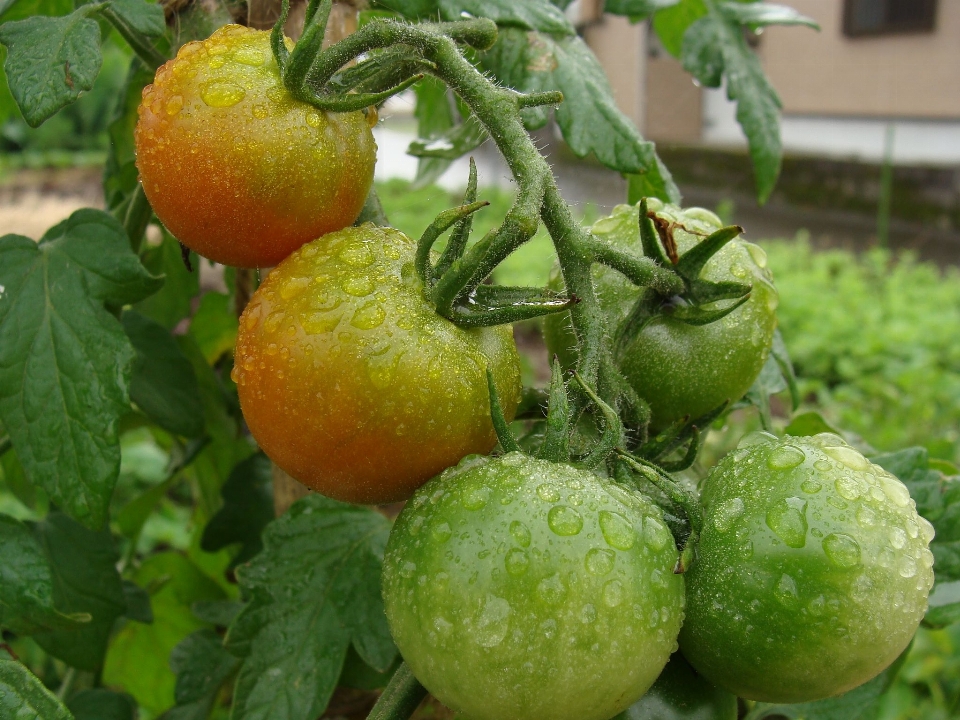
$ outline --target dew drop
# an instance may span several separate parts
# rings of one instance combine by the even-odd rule
[[[795,580],[789,574],[782,574],[774,590],[774,594],[777,600],[783,605],[787,607],[793,607],[798,601],[798,593]]]
[[[588,603],[581,608],[580,619],[583,624],[591,624],[597,619],[597,612],[594,605]]]
[[[489,594],[486,599],[484,605],[476,619],[474,636],[478,644],[483,647],[495,647],[503,641],[509,628],[509,617],[512,610],[508,600]]]
[[[856,515],[856,520],[861,527],[867,528],[875,526],[877,523],[878,518],[875,512],[865,505],[861,505],[857,508]]]
[[[208,106],[220,108],[230,107],[240,102],[245,97],[245,90],[234,83],[228,82],[215,82],[207,85],[201,91],[201,98]]]
[[[618,606],[622,603],[624,594],[623,585],[619,580],[614,579],[605,583],[602,590],[602,597],[605,605],[612,608]]]
[[[350,322],[351,325],[359,329],[363,329],[367,330],[375,328],[381,325],[386,317],[386,312],[380,303],[371,300],[360,307],[356,310]]]
[[[613,570],[615,563],[615,553],[611,550],[603,548],[592,548],[587,553],[585,557],[585,566],[588,572],[594,575],[601,576],[607,574]]]
[[[524,548],[529,546],[531,542],[531,534],[528,528],[521,521],[515,520],[510,524],[509,529],[512,536],[519,545]]]
[[[321,126],[322,122],[321,116],[315,112],[308,112],[305,117],[305,121],[307,125],[313,128],[318,128]]]
[[[738,443],[737,448],[747,448],[755,445],[775,443],[779,441],[775,435],[762,431],[754,431],[744,436]]]
[[[815,469],[821,472],[829,471],[832,467],[831,463],[825,460],[822,459],[815,461],[814,466]]]
[[[813,478],[808,478],[801,483],[801,490],[808,494],[814,494],[818,492],[822,489],[822,484],[817,480]]]
[[[299,321],[301,326],[305,332],[311,335],[316,335],[330,332],[336,328],[339,323],[341,318],[340,314],[332,314],[327,311],[305,314],[299,315]]]
[[[861,561],[861,550],[859,545],[852,536],[842,533],[832,533],[823,538],[822,545],[827,558],[836,566],[842,568],[850,568],[859,565]]]
[[[890,529],[889,534],[890,543],[895,549],[899,550],[904,548],[908,540],[906,532],[902,529],[898,527],[894,527]]]
[[[864,602],[869,597],[874,585],[870,578],[865,574],[861,574],[854,582],[851,588],[851,596],[855,602],[860,603]]]
[[[551,605],[559,604],[565,597],[567,590],[559,574],[555,574],[540,581],[537,587],[537,596],[545,603]]]
[[[658,552],[664,549],[672,541],[672,537],[666,527],[656,519],[651,517],[646,517],[643,522],[643,533],[645,545]]]
[[[744,513],[745,507],[743,500],[737,497],[725,501],[719,505],[713,519],[714,525],[719,532],[724,533],[729,530],[732,524]]]
[[[306,277],[293,277],[284,282],[280,289],[280,295],[283,300],[290,300],[299,295],[309,286],[312,278]]]
[[[416,570],[416,564],[408,561],[403,563],[401,567],[399,572],[401,576],[408,579],[412,577]]]
[[[441,523],[434,525],[431,531],[431,536],[437,543],[444,543],[449,540],[452,535],[452,531],[450,525],[445,522],[441,522]]]
[[[887,497],[896,505],[900,507],[905,507],[909,504],[910,498],[909,492],[902,482],[888,474],[883,474],[879,479],[881,488]]]
[[[871,463],[859,452],[847,446],[829,446],[823,448],[824,453],[851,469],[861,471],[868,469]]]
[[[917,565],[915,560],[908,556],[904,556],[899,559],[897,570],[902,578],[913,578],[917,573]]]
[[[619,513],[608,511],[601,511],[599,515],[599,522],[604,539],[611,547],[621,550],[630,550],[636,542],[636,535],[630,523]]]
[[[462,488],[461,493],[461,503],[465,509],[473,511],[482,509],[487,503],[491,492],[488,486],[478,483],[470,483]]]
[[[362,243],[351,243],[344,246],[338,254],[339,259],[345,263],[352,266],[361,268],[370,266],[376,261],[376,257],[372,250],[366,245]]]
[[[537,487],[536,492],[541,499],[547,502],[557,502],[560,498],[560,494],[556,487],[547,483],[543,483]]]
[[[174,116],[181,112],[184,104],[183,97],[179,95],[175,95],[170,98],[166,106],[166,112],[168,116]]]
[[[823,595],[819,595],[814,598],[808,603],[807,607],[811,615],[818,617],[824,614],[826,603]]]
[[[935,538],[935,530],[932,524],[927,520],[921,516],[918,516],[917,520],[919,525],[921,534],[925,542],[928,544]]]
[[[857,479],[847,475],[840,475],[835,482],[835,488],[839,495],[844,498],[852,501],[858,499],[861,493]]]
[[[528,555],[523,549],[517,548],[513,548],[507,554],[505,560],[505,565],[507,570],[511,575],[516,576],[524,574],[528,569],[530,562]]]
[[[807,529],[807,522],[805,514],[808,502],[800,498],[791,497],[782,500],[777,503],[767,512],[765,520],[767,525],[787,546],[794,548],[804,548]]]
[[[782,470],[792,469],[803,463],[806,457],[803,451],[796,447],[789,445],[784,445],[776,448],[771,452],[767,460],[767,464],[771,469]]]
[[[578,511],[572,507],[564,505],[556,505],[548,512],[548,525],[555,534],[562,536],[572,536],[578,534],[581,530],[583,526],[583,521],[582,517]]]
[[[345,276],[341,281],[340,285],[344,292],[356,297],[362,297],[368,295],[374,291],[374,284],[370,277],[363,275],[354,275],[350,274]]]
[[[767,267],[767,256],[765,251],[759,246],[752,243],[744,243],[751,257],[756,264],[760,269]]]

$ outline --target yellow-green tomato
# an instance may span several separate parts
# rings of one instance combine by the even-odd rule
[[[388,621],[401,654],[424,686],[445,704],[471,720],[604,720],[628,707],[652,685],[675,648],[684,608],[683,578],[673,572],[679,554],[659,508],[642,497],[586,471],[513,452],[500,458],[468,458],[420,488],[400,515],[388,541],[383,568],[383,592]]]
[[[301,247],[274,269],[255,293],[240,319],[233,376],[237,383],[243,415],[254,438],[268,456],[291,476],[325,495],[343,501],[371,504],[407,500],[416,488],[466,455],[489,452],[497,442],[491,420],[486,373],[489,368],[506,415],[511,420],[520,398],[520,362],[510,326],[462,329],[440,316],[426,300],[414,264],[415,243],[397,230],[365,224],[327,235]]]
[[[706,678],[742,697],[770,702],[797,703],[838,695],[868,681],[889,666],[910,642],[925,612],[933,579],[932,526],[918,514],[906,486],[833,434],[777,439],[763,432],[746,436],[737,450],[718,463],[702,487],[704,524],[695,561],[686,574],[688,609],[680,640],[685,657]]]
[[[767,267],[766,255],[759,246],[735,238],[708,261],[701,277],[714,282],[736,282],[753,286],[749,301],[723,318],[707,325],[692,326],[662,313],[644,326],[618,358],[619,368],[636,392],[650,404],[654,431],[686,416],[697,418],[728,400],[738,400],[750,388],[768,357],[775,329],[778,295]],[[700,208],[683,209],[651,200],[648,207],[663,221],[671,223],[680,255],[722,226],[715,214]],[[599,301],[611,332],[626,318],[642,292],[618,272],[598,264],[592,270]],[[639,231],[639,207],[620,204],[611,215],[596,222],[591,228],[592,235],[616,248],[642,255]],[[544,332],[549,350],[557,355],[564,367],[571,367],[576,359],[576,341],[567,312],[545,317]],[[557,288],[563,285],[557,272],[552,281]],[[718,306],[731,303],[730,299],[717,302]]]

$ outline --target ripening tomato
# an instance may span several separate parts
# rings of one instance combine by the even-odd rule
[[[182,243],[211,260],[240,267],[272,267],[303,243],[351,224],[359,215],[373,179],[376,147],[367,117],[361,112],[327,113],[292,98],[283,85],[269,42],[270,33],[233,25],[223,27],[205,41],[185,44],[174,58],[159,69],[153,84],[144,88],[135,135],[137,165],[146,195],[160,220]]]
[[[928,594],[933,582],[932,525],[919,515],[907,489],[899,480],[832,434],[778,439],[765,433],[747,435],[738,448],[719,463],[702,484],[704,522],[695,562],[685,575],[689,610],[679,639],[685,656],[707,679],[742,697],[770,702],[798,703],[841,694],[873,678],[893,662],[908,645],[926,611]]]
[[[653,684],[676,646],[676,637],[683,617],[684,587],[682,577],[673,572],[679,554],[659,508],[642,496],[584,470],[514,452],[498,458],[468,458],[422,487],[402,511],[391,533],[383,559],[383,600],[392,635],[415,676],[442,702],[471,720],[606,720],[632,704]]]
[[[510,325],[464,330],[438,315],[424,297],[422,285],[414,268],[415,243],[397,230],[365,224],[327,235],[300,248],[273,270],[254,295],[240,319],[234,373],[244,417],[256,441],[271,459],[294,478],[334,499],[360,503],[379,503],[404,500],[425,481],[468,454],[489,452],[497,442],[490,417],[486,370],[490,367],[505,414],[512,418],[520,398],[519,360]]]

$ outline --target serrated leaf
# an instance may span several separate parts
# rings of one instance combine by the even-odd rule
[[[133,306],[135,310],[153,319],[168,329],[172,329],[192,312],[192,300],[199,292],[199,272],[189,272],[183,263],[180,245],[176,239],[164,230],[161,245],[143,250],[142,263],[153,275],[162,275],[164,279],[163,286],[154,294]],[[191,254],[192,267],[197,268],[199,260],[195,254]]]
[[[223,590],[186,557],[176,552],[166,552],[146,558],[134,578],[140,586],[156,588],[151,596],[154,619],[153,624],[128,623],[119,631],[111,642],[103,673],[105,683],[122,687],[135,697],[139,704],[155,713],[161,712],[174,704],[175,677],[168,664],[168,658],[175,647],[186,637],[205,626],[193,614],[190,608],[195,601],[221,599],[225,597]]]
[[[800,390],[797,381],[796,375],[790,355],[779,328],[774,331],[771,353],[777,363],[790,391],[791,403],[791,409],[796,410],[799,406],[801,402]]]
[[[225,628],[229,626],[242,609],[244,604],[238,601],[230,600],[214,600],[210,601],[198,601],[192,604],[191,610],[197,618],[209,624]]]
[[[770,398],[774,395],[787,389],[788,387],[776,358],[770,353],[756,380],[743,398],[746,403],[755,406],[758,410],[762,426],[765,430],[772,431],[773,425],[771,413]]]
[[[130,398],[146,416],[168,431],[186,437],[199,437],[204,431],[203,413],[197,381],[192,367],[169,332],[161,325],[137,312],[128,310],[121,316],[124,329],[137,354],[134,364],[130,385]]]
[[[21,634],[30,634],[45,629],[63,629],[74,628],[89,620],[89,616],[69,616],[57,610],[54,603],[52,570],[48,558],[34,533],[26,524],[4,515],[0,515],[0,618],[0,626]]]
[[[418,122],[418,137],[426,142],[441,137],[454,127],[454,117],[452,105],[445,84],[433,77],[426,77],[413,87],[417,100],[415,111],[415,116]],[[421,187],[434,183],[449,167],[452,161],[440,158],[421,158],[418,163],[414,186]]]
[[[480,146],[488,137],[485,128],[472,116],[446,133],[430,140],[419,139],[412,142],[407,149],[407,154],[420,158],[436,158],[446,160],[454,160]]]
[[[220,688],[236,671],[241,662],[226,650],[219,635],[211,629],[202,629],[188,636],[176,646],[170,656],[170,667],[177,676],[175,695],[177,706],[165,717],[169,720],[205,719],[216,700]]]
[[[788,6],[758,2],[720,2],[718,6],[723,15],[737,23],[756,27],[774,25],[803,25],[819,30],[820,27],[816,21]]]
[[[895,475],[906,485],[917,506],[917,512],[929,521],[934,527],[936,534],[929,548],[935,557],[934,570],[937,584],[960,580],[960,478],[943,476],[940,472],[929,467],[927,449],[916,447],[894,452],[871,456],[871,460]]]
[[[730,693],[714,686],[694,670],[680,653],[674,653],[654,684],[640,700],[612,720],[737,720],[737,698]]]
[[[224,293],[208,292],[203,295],[198,308],[190,323],[190,333],[196,340],[207,362],[213,365],[227,352],[232,350],[236,343],[238,328],[238,318],[233,309],[232,297]]]
[[[201,542],[202,550],[214,552],[235,543],[241,543],[241,548],[232,561],[232,565],[245,562],[257,554],[262,548],[261,534],[263,530],[274,517],[272,489],[272,467],[269,459],[261,452],[237,464],[222,488],[223,506],[211,519],[204,530]]]
[[[761,204],[767,201],[775,185],[781,168],[780,111],[780,100],[765,75],[758,59],[746,43],[739,24],[716,11],[711,11],[688,27],[683,36],[681,59],[683,67],[707,87],[719,87],[722,74],[726,79],[728,97],[737,103],[737,118],[747,138],[756,180],[758,198]]]
[[[37,127],[63,107],[75,101],[83,91],[91,90],[102,64],[99,24],[87,16],[96,11],[96,6],[84,6],[68,15],[60,17],[37,16],[0,25],[0,43],[9,48],[4,68],[11,93],[30,127]]]
[[[238,581],[249,602],[228,631],[227,648],[245,660],[236,683],[233,714],[235,720],[298,720],[321,715],[336,685],[348,647],[352,644],[362,659],[374,669],[386,670],[396,653],[386,622],[380,588],[382,557],[391,524],[372,509],[343,504],[315,494],[297,501],[285,515],[271,523],[263,534],[264,550],[248,564],[237,569]],[[274,676],[284,677],[284,683],[276,683]]]
[[[673,56],[679,58],[682,50],[683,36],[689,26],[701,17],[707,14],[707,8],[702,0],[683,0],[679,3],[656,13],[653,19],[653,27],[665,49]]]
[[[0,658],[0,717],[5,718],[32,720],[74,720],[73,716],[54,694],[44,687],[43,683],[23,665],[16,661]]]
[[[146,590],[130,580],[123,580],[123,589],[127,605],[127,608],[124,615],[129,619],[145,624],[151,624],[154,618],[149,594]]]
[[[110,141],[107,158],[105,163],[103,184],[107,209],[112,211],[122,205],[128,199],[138,183],[138,175],[135,165],[134,130],[137,120],[137,110],[142,98],[142,89],[153,81],[154,73],[146,69],[138,58],[133,58],[124,85],[120,93],[113,120],[108,127]],[[159,268],[151,268],[155,275],[163,274]]]
[[[136,32],[149,37],[158,37],[164,33],[166,29],[163,7],[159,3],[146,0],[109,0],[109,6],[124,23]]]
[[[797,436],[810,436],[826,432],[841,435],[840,431],[835,427],[829,423],[818,413],[813,411],[809,411],[795,416],[789,425],[785,428],[784,433],[788,435]]]
[[[609,13],[627,16],[634,22],[641,20],[660,10],[676,5],[681,0],[606,0],[603,6],[604,11]]]
[[[42,522],[36,524],[33,530],[47,557],[53,580],[53,595],[55,607],[66,613],[85,613],[91,615],[91,621],[76,629],[57,631],[43,631],[35,634],[34,638],[48,653],[81,670],[97,671],[101,666],[109,635],[116,619],[127,611],[127,601],[116,565],[118,558],[109,530],[93,532],[59,512],[53,512]]]
[[[627,174],[627,185],[628,204],[636,205],[642,198],[653,197],[665,200],[676,193],[674,202],[679,203],[682,198],[669,170],[658,156],[656,158],[657,172],[642,174]]]
[[[72,712],[75,720],[135,720],[137,712],[136,703],[129,695],[115,692],[102,688],[89,688],[81,691],[72,696],[67,704],[68,709]]]
[[[500,27],[516,27],[558,35],[572,35],[575,31],[563,12],[548,0],[524,0],[520,2],[513,0],[439,0],[439,9],[443,19],[449,21],[461,20],[465,15],[493,20]]]
[[[102,528],[119,467],[118,419],[129,410],[128,383],[135,353],[116,318],[104,309],[104,302],[123,304],[143,298],[158,287],[161,281],[149,275],[131,251],[124,229],[112,216],[96,210],[80,210],[51,230],[37,244],[25,237],[10,235],[0,238],[0,418],[8,429],[27,478],[44,489],[61,508],[91,528]]]

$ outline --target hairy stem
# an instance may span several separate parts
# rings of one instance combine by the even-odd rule
[[[427,693],[426,689],[421,685],[407,665],[403,662],[396,671],[382,694],[368,716],[366,720],[407,720],[414,712]]]

